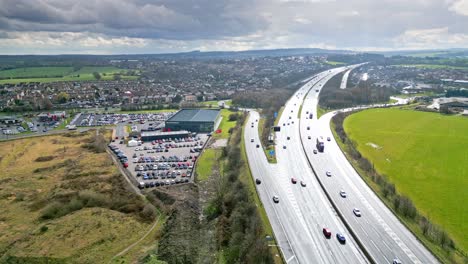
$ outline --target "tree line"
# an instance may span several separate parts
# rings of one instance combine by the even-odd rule
[[[245,122],[246,114],[236,115],[237,123],[233,129],[228,146],[223,148],[222,154],[221,158],[227,160],[223,170],[225,174],[222,178],[220,187],[216,196],[210,203],[210,205],[206,212],[208,219],[216,219],[216,233],[218,248],[223,254],[226,263],[274,263],[271,254],[263,234],[264,234],[262,223],[254,202],[250,197],[249,191],[239,177],[246,165],[241,155],[241,150],[242,124]]]
[[[360,82],[354,87],[344,89],[340,89],[340,86],[343,75],[343,73],[335,76],[328,81],[324,86],[320,94],[319,101],[319,106],[325,109],[334,109],[350,107],[358,105],[380,103],[384,103],[389,101],[391,95],[395,94],[397,91],[392,88],[387,88],[373,85],[369,80]]]

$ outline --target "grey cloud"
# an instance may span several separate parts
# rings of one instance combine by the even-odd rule
[[[218,41],[224,43],[235,42],[257,47],[296,47],[317,44],[341,48],[358,47],[384,47],[403,48],[395,39],[411,30],[422,30],[446,27],[449,34],[468,34],[468,17],[455,14],[447,0],[310,0],[296,0],[292,1],[278,0],[79,0],[0,0],[0,31],[11,32],[32,32],[41,31],[58,33],[50,36],[60,38],[60,32],[80,32],[92,34],[100,34],[111,37],[126,37],[176,41],[181,46],[196,48],[194,42],[198,46],[204,46],[203,41],[209,42]],[[184,41],[186,45],[177,41]]]
[[[6,25],[0,25],[4,29],[23,31],[56,31],[91,32],[107,34],[117,36],[124,36],[148,38],[183,39],[210,38],[216,38],[228,36],[239,36],[250,33],[267,26],[264,20],[255,13],[256,5],[253,1],[222,0],[214,1],[180,1],[176,0],[156,1],[101,0],[97,1],[86,0],[82,1],[68,0],[59,1],[53,0],[32,1],[26,0],[0,0],[0,19],[7,21]]]

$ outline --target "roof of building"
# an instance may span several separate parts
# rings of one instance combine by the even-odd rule
[[[147,131],[141,132],[141,136],[143,137],[150,136],[154,136],[171,135],[169,136],[179,135],[190,134],[191,132],[183,130],[181,131],[171,131],[167,132],[155,131]]]
[[[166,121],[167,122],[215,122],[220,112],[220,110],[216,109],[182,109]]]

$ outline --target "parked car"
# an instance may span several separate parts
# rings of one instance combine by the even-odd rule
[[[297,180],[293,177],[292,179],[291,177],[291,182],[294,184],[298,183],[297,182]]]
[[[306,183],[303,181],[300,182],[300,183],[302,187],[306,187]]]
[[[329,229],[324,227],[322,230],[323,233],[326,238],[330,238],[332,234],[330,230]]]
[[[348,197],[347,196],[347,193],[345,191],[341,190],[340,192],[340,196],[344,198]]]
[[[255,180],[257,185],[260,184],[261,184],[261,180],[257,178],[256,180]]]

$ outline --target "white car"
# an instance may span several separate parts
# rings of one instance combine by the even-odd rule
[[[340,196],[344,198],[348,197],[347,196],[347,193],[343,190],[340,191]]]
[[[276,195],[273,196],[273,200],[275,203],[279,203],[279,197]]]
[[[251,138],[251,142],[254,142],[254,140],[255,139]]]
[[[357,217],[361,217],[361,211],[357,208],[355,208],[354,207],[353,212]]]
[[[326,174],[328,177],[332,177],[330,176],[332,175],[330,171],[327,171]]]

